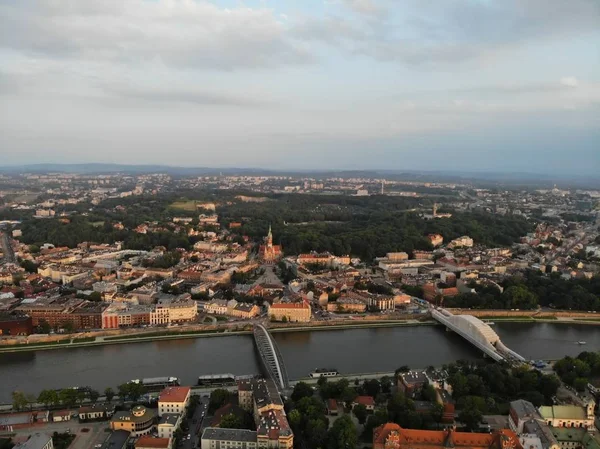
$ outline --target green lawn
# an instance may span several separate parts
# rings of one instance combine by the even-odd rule
[[[180,200],[172,203],[169,207],[172,209],[176,209],[191,212],[195,212],[197,209],[196,205],[196,201],[192,200]]]

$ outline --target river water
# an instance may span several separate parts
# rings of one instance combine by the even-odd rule
[[[134,378],[165,376],[177,376],[184,385],[194,385],[201,374],[232,373],[238,375],[259,373],[259,362],[251,335],[160,341],[22,353],[0,353],[0,403],[9,403],[12,390],[19,390],[36,394],[44,388],[63,388],[73,386],[88,386],[101,391],[108,386],[114,387]],[[408,327],[376,328],[304,332],[275,333],[274,337],[278,344],[291,379],[306,377],[310,371],[318,367],[334,368],[343,373],[390,372],[405,364],[416,369],[432,365],[437,366],[460,359],[476,359],[482,355],[456,334],[447,332],[441,326],[416,326]],[[600,350],[600,327],[580,324],[499,322],[493,327],[506,345],[528,359],[557,359],[567,355],[576,355],[583,351]],[[577,341],[587,341],[586,346],[577,345]]]

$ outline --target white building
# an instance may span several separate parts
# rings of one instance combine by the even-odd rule
[[[183,415],[175,413],[164,413],[160,418],[158,425],[158,438],[172,438],[174,433],[179,427],[181,423]]]
[[[158,409],[158,414],[160,418],[165,414],[169,413],[172,414],[184,414],[190,399],[190,387],[183,387],[180,386],[176,387],[169,387],[162,390],[159,396]]]

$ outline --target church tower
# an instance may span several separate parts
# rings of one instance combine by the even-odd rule
[[[267,245],[270,249],[273,245],[273,238],[272,234],[271,225],[269,225],[269,230],[267,236]]]

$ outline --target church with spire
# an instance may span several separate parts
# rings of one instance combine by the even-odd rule
[[[271,224],[269,227],[268,233],[265,239],[264,244],[259,246],[259,259],[264,263],[273,263],[281,258],[283,254],[281,245],[273,245],[273,238]]]

